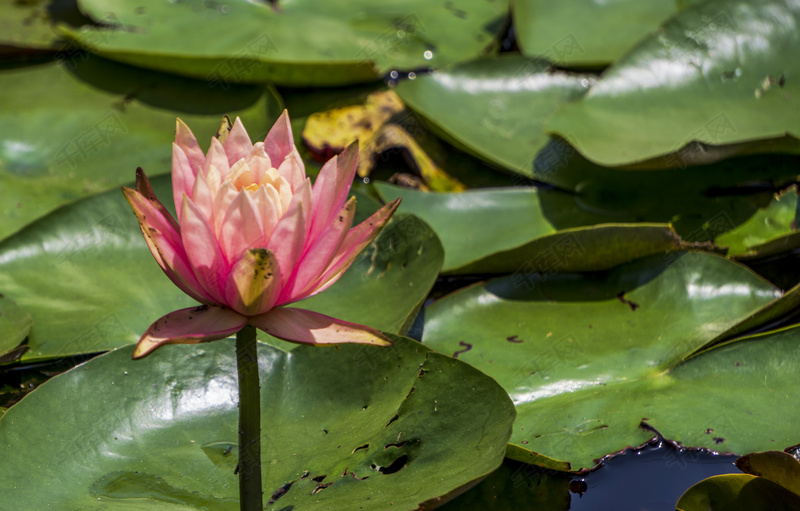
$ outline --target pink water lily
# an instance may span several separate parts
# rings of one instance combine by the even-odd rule
[[[288,114],[284,111],[263,142],[252,144],[240,120],[236,119],[226,137],[213,138],[205,156],[189,128],[178,119],[172,162],[172,181],[177,221],[156,198],[143,171],[137,170],[136,189],[122,188],[137,217],[148,246],[164,273],[183,291],[204,305],[172,312],[155,321],[142,336],[132,357],[142,357],[164,344],[209,342],[233,335],[248,323],[286,341],[315,344],[361,343],[387,346],[392,343],[376,330],[303,309],[281,307],[321,292],[334,283],[385,224],[397,207],[398,201],[387,204],[365,221],[352,228],[356,199],[347,197],[357,167],[358,147],[355,143],[323,166],[313,187],[293,142]]]

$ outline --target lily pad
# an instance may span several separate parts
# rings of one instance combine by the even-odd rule
[[[800,33],[795,29],[800,22],[800,5],[791,0],[713,0],[692,5],[669,20],[657,32],[646,38],[608,69],[593,88],[578,101],[564,106],[549,120],[547,129],[565,138],[591,161],[610,166],[634,163],[677,151],[691,142],[716,146],[791,137],[783,151],[799,152],[800,120],[796,114],[800,107],[800,60],[785,58],[800,51]]]
[[[656,30],[661,22],[678,11],[675,0],[626,0],[610,2],[598,2],[594,0],[582,0],[570,2],[549,2],[545,0],[516,0],[511,4],[517,41],[524,54],[532,56],[540,56],[557,63],[572,66],[605,66],[621,56],[642,37]]]
[[[6,361],[10,352],[16,352],[20,354],[25,350],[15,350],[28,335],[33,321],[31,315],[9,298],[0,294],[0,362]]]
[[[268,81],[285,85],[337,85],[374,80],[392,68],[409,70],[471,59],[491,48],[501,28],[507,5],[489,0],[468,0],[457,4],[414,0],[399,5],[372,0],[342,3],[289,0],[272,3],[231,0],[223,4],[194,0],[180,2],[105,0],[79,0],[81,10],[96,21],[106,20],[103,25],[75,30],[64,28],[64,33],[78,43],[101,55],[130,64],[211,80],[223,88],[231,83]]]
[[[644,256],[672,251],[681,248],[680,240],[668,224],[610,224],[562,230],[555,228],[543,211],[539,190],[529,187],[501,188],[486,190],[472,190],[461,193],[426,193],[375,182],[375,187],[383,199],[387,201],[402,197],[401,210],[417,214],[437,232],[445,248],[445,259],[443,271],[450,273],[474,273],[598,271]],[[486,219],[512,223],[515,228],[499,229],[496,223]]]
[[[30,312],[36,325],[30,331],[27,359],[65,356],[109,350],[136,341],[148,326],[164,313],[195,304],[165,277],[147,248],[130,207],[117,189],[65,206],[0,244],[0,290]],[[398,332],[409,325],[436,278],[443,258],[441,246],[430,229],[417,219],[408,217],[392,221],[354,263],[350,270],[325,293],[303,302],[303,307],[391,332]],[[151,180],[158,197],[172,197],[168,175]]]
[[[260,86],[236,86],[226,90],[210,88],[208,83],[133,68],[87,55],[79,55],[74,58],[44,65],[6,70],[0,73],[0,102],[4,105],[0,117],[0,239],[7,237],[27,224],[65,204],[128,183],[135,169],[141,166],[152,176],[171,172],[171,144],[174,139],[176,117],[180,117],[199,134],[216,132],[222,115],[241,116],[252,138],[264,134],[280,112],[277,97]]]
[[[800,246],[800,239],[795,231],[798,208],[798,201],[797,188],[793,186],[775,197],[773,201],[765,208],[761,209],[746,222],[742,224],[735,229],[720,236],[715,240],[716,244],[729,247],[729,255],[735,257],[762,257],[793,249]]]
[[[430,350],[409,339],[392,336],[395,345],[388,349],[342,346],[339,351],[303,346],[289,353],[260,344],[262,447],[264,497],[282,509],[326,510],[358,507],[409,510],[493,472],[501,463],[515,412],[502,387],[472,367]],[[4,505],[19,509],[134,509],[171,510],[177,507],[238,510],[236,463],[237,394],[235,350],[231,340],[202,345],[168,347],[140,361],[130,361],[132,347],[125,347],[94,359],[45,383],[0,417],[0,479],[5,480]]]
[[[591,75],[575,75],[551,70],[549,62],[518,56],[508,56],[483,59],[443,69],[402,82],[396,87],[396,92],[407,105],[421,115],[447,140],[476,156],[518,174],[532,177],[534,157],[549,140],[543,129],[546,120],[562,103],[579,98],[595,80]]]
[[[467,362],[496,379],[510,394],[519,412],[511,442],[518,447],[570,463],[573,470],[593,467],[603,456],[647,442],[655,433],[638,427],[643,421],[670,439],[688,446],[741,453],[797,443],[792,396],[784,392],[800,374],[800,330],[755,341],[738,341],[690,358],[722,333],[777,298],[781,292],[743,266],[712,254],[688,252],[671,257],[651,256],[601,273],[564,275],[516,274],[469,287],[444,298],[426,308],[423,343]]]
[[[516,462],[507,459],[498,469],[472,489],[438,509],[442,511],[506,511],[510,510],[521,511],[569,511],[571,499],[568,488],[573,475],[551,471],[533,465]]]
[[[713,511],[717,510],[736,511],[794,511],[800,508],[800,497],[777,484],[767,479],[744,474],[733,474],[716,476],[702,480],[685,492],[676,505],[676,511]]]
[[[65,46],[51,26],[53,22],[53,15],[62,13],[54,13],[55,9],[50,0],[31,0],[23,2],[16,0],[0,0],[0,55],[21,55],[39,50],[57,50]]]
[[[781,451],[766,451],[764,452],[748,454],[736,460],[736,464],[743,472],[754,475],[766,478],[778,484],[800,496],[800,462],[796,458],[789,454]]]

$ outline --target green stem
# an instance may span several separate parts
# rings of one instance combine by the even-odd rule
[[[239,479],[240,511],[263,511],[263,497],[261,467],[260,420],[260,390],[255,326],[247,325],[236,334],[237,367],[239,390],[239,461],[237,467]]]

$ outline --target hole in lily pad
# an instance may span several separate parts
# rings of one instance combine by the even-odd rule
[[[380,472],[385,475],[393,474],[397,472],[406,466],[408,459],[408,455],[403,455],[395,459],[390,465],[382,467],[372,463],[371,468]]]
[[[352,452],[354,453],[360,450],[367,449],[369,448],[369,443],[365,443],[367,444],[364,444],[355,448]]]

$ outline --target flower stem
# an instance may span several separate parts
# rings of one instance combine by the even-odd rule
[[[237,467],[239,479],[240,511],[263,511],[263,497],[261,467],[260,420],[260,388],[257,353],[256,328],[247,324],[236,334],[236,346],[239,395],[239,433],[238,437],[239,447],[239,461]]]

